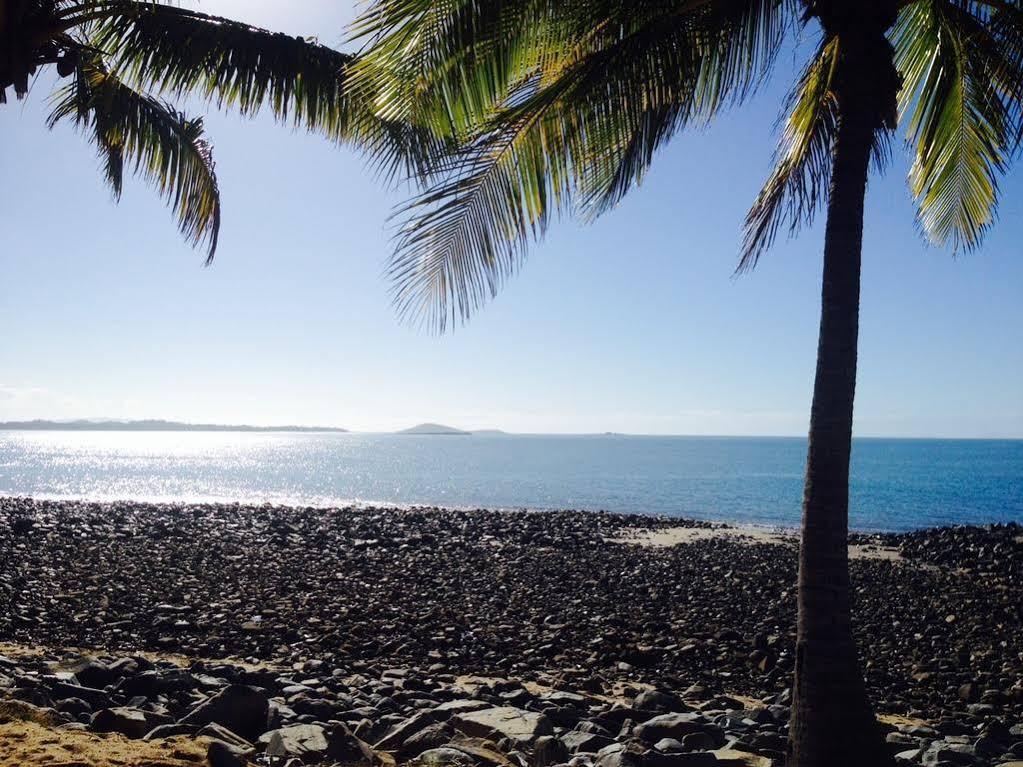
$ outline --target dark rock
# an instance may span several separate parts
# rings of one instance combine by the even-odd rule
[[[108,694],[102,690],[63,682],[58,682],[51,686],[52,693],[55,699],[59,700],[71,698],[83,700],[93,709],[107,708],[112,706],[113,702]]]
[[[642,759],[642,767],[714,767],[719,764],[717,757],[713,754],[705,752],[667,753],[652,750],[647,752]]]
[[[119,733],[133,739],[142,739],[148,732],[161,725],[173,722],[173,718],[130,707],[116,707],[101,710],[91,716],[90,725],[91,729],[100,733]]]
[[[676,695],[656,690],[644,690],[634,700],[633,707],[636,711],[649,712],[657,714],[680,712],[686,712],[692,710]]]
[[[112,669],[107,665],[97,660],[93,659],[84,662],[74,667],[73,672],[79,684],[88,687],[100,689],[117,681],[119,675],[117,671]]]
[[[569,750],[563,741],[553,736],[545,735],[537,738],[533,746],[533,756],[532,763],[533,767],[547,767],[567,761],[569,757]]]
[[[397,747],[397,754],[400,759],[410,759],[415,757],[426,750],[443,746],[450,742],[455,736],[455,731],[447,724],[442,722],[429,725],[411,735]]]
[[[635,729],[635,736],[645,742],[652,744],[663,738],[671,738],[681,740],[685,735],[704,731],[708,723],[706,717],[697,713],[673,713],[658,716],[648,720]]]
[[[269,756],[285,758],[296,757],[307,763],[318,761],[326,758],[329,746],[325,729],[321,726],[310,724],[299,724],[282,728],[265,733],[258,738],[258,744],[262,746]]]
[[[418,732],[446,717],[435,709],[420,712],[405,720],[389,731],[387,735],[376,743],[374,749],[386,751],[397,751],[410,738]]]
[[[476,761],[463,751],[448,747],[442,747],[427,750],[421,753],[416,760],[417,763],[428,767],[474,767]]]
[[[206,757],[209,767],[245,767],[248,763],[247,755],[237,753],[227,744],[221,741],[215,740],[210,742]]]
[[[577,730],[573,730],[560,736],[562,741],[570,753],[583,752],[595,752],[612,744],[614,741],[609,734],[588,733]]]
[[[622,747],[613,750],[607,749],[600,751],[594,762],[594,767],[643,767],[643,763],[641,755]]]
[[[183,724],[200,726],[212,723],[218,724],[248,740],[253,741],[265,731],[268,723],[269,703],[267,696],[255,688],[242,685],[230,685],[194,708],[179,721]]]

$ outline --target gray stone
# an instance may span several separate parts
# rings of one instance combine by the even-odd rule
[[[562,735],[561,739],[570,753],[583,752],[595,752],[615,742],[605,734],[584,732],[579,730],[574,730]]]
[[[119,733],[131,739],[141,739],[152,730],[160,725],[173,723],[173,718],[131,707],[115,707],[98,711],[91,717],[90,724],[91,729],[100,733]]]
[[[463,767],[472,767],[475,763],[473,758],[464,752],[454,748],[446,747],[441,747],[427,750],[421,753],[416,760],[420,764],[432,767],[446,767],[450,766]]]
[[[211,723],[200,729],[197,734],[200,737],[206,737],[223,743],[229,747],[233,752],[239,755],[248,756],[254,755],[255,749],[252,743],[224,727],[216,723]]]
[[[53,698],[57,700],[68,699],[77,699],[85,701],[94,710],[110,707],[113,702],[108,694],[104,690],[63,682],[58,682],[51,687]]]
[[[552,725],[545,715],[512,707],[505,706],[459,713],[452,717],[452,724],[458,729],[468,735],[476,737],[492,738],[496,740],[506,738],[520,746],[531,745],[540,735],[554,735]]]
[[[896,761],[914,762],[918,762],[922,754],[922,750],[918,748],[914,749],[909,749],[896,753],[895,756]]]
[[[642,767],[642,761],[640,755],[623,748],[623,749],[601,753],[594,762],[594,767]]]
[[[442,716],[435,710],[421,711],[405,720],[395,727],[383,738],[376,743],[374,748],[385,751],[396,751],[413,735],[440,720]]]
[[[691,710],[677,695],[656,690],[644,690],[634,699],[633,708],[638,711],[649,712],[660,714],[664,713],[685,712]]]
[[[678,740],[670,738],[663,738],[654,744],[654,748],[659,751],[666,752],[675,752],[684,750],[683,743]]]
[[[400,759],[410,759],[416,757],[424,751],[446,745],[454,738],[455,732],[448,724],[441,722],[426,726],[413,734],[397,747],[397,754]]]
[[[172,723],[159,726],[149,731],[143,738],[148,741],[184,735],[193,735],[197,734],[200,728],[193,725],[185,725],[177,723]]]
[[[652,744],[663,738],[673,738],[679,740],[686,735],[705,730],[708,723],[707,719],[703,715],[695,713],[673,713],[657,716],[636,727],[634,735],[641,740]]]
[[[325,729],[319,725],[305,724],[300,724],[282,728],[265,733],[258,738],[258,744],[262,746],[268,755],[279,757],[297,757],[305,761],[325,758],[329,747]]]
[[[724,744],[724,737],[716,738],[708,732],[696,732],[683,736],[682,741],[685,750],[693,751],[706,750],[711,750]],[[760,744],[755,743],[759,748]]]
[[[460,699],[446,702],[438,705],[432,710],[446,718],[461,713],[477,711],[490,708],[492,705],[484,701],[467,699]]]

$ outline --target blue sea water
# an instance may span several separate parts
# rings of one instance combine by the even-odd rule
[[[0,432],[0,494],[108,500],[267,502],[306,505],[357,503],[421,504],[460,507],[610,510],[790,527],[798,525],[806,444],[800,438],[755,438],[509,435],[421,436],[366,434],[187,432]],[[857,439],[854,445],[851,488],[851,524],[855,529],[898,531],[945,524],[1023,521],[1023,441]]]

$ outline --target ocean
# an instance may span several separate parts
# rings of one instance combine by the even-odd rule
[[[272,503],[295,505],[395,504],[463,507],[600,510],[660,514],[717,521],[788,527],[798,527],[806,444],[802,438],[505,435],[425,436],[346,433],[126,432],[7,432],[0,432],[0,494],[70,499]],[[1023,521],[1023,440],[859,439],[854,442],[851,489],[851,527],[866,531],[900,531],[939,525]]]

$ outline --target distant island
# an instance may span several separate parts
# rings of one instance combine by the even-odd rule
[[[348,430],[336,427],[318,427],[289,425],[283,426],[263,426],[212,424],[198,424],[160,420],[133,420],[129,421],[107,420],[90,420],[54,421],[38,420],[0,422],[0,430],[53,431],[161,431],[165,432],[188,431],[243,432],[347,432]]]
[[[406,435],[459,435],[463,436],[472,434],[471,432],[457,429],[439,424],[433,423],[423,423],[413,427],[396,432],[397,434]]]

